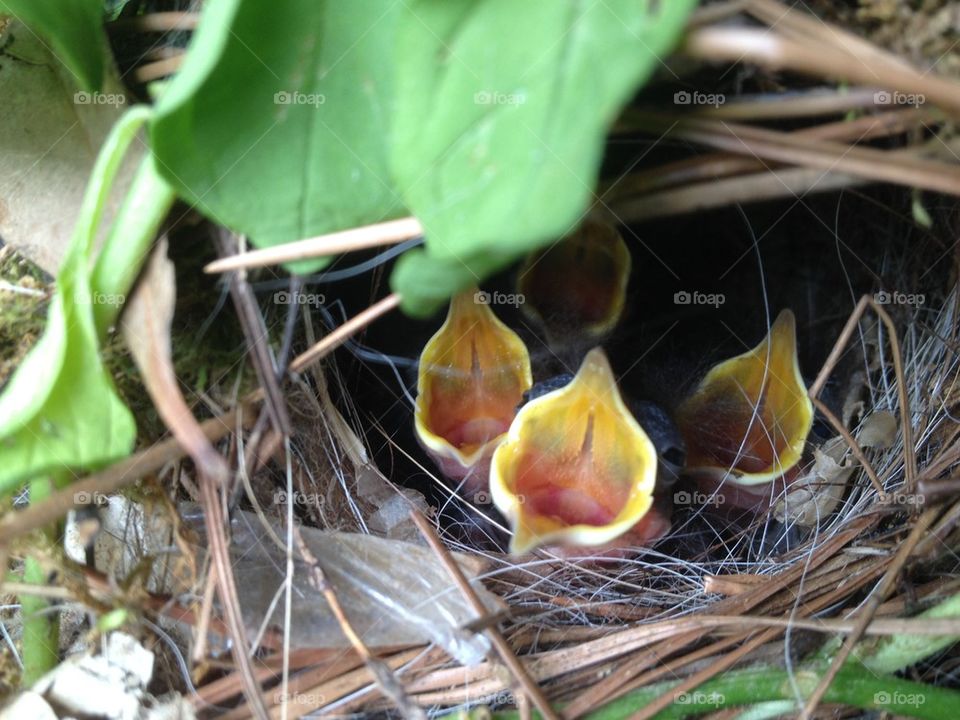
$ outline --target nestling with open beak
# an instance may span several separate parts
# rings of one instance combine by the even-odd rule
[[[598,347],[588,353],[575,377],[566,385],[530,400],[518,413],[501,445],[495,450],[490,470],[490,489],[493,502],[509,521],[513,532],[509,550],[517,555],[541,546],[587,546],[607,550],[616,545],[640,545],[662,536],[670,528],[669,515],[664,516],[653,503],[657,474],[657,450],[647,433],[624,403],[605,354]]]
[[[467,491],[486,489],[490,457],[511,424],[523,395],[532,385],[531,365],[526,347],[520,338],[497,318],[478,292],[473,289],[452,298],[445,323],[425,346],[420,356],[418,374],[418,391],[415,407],[415,432],[420,442],[446,476],[455,480],[463,480]]]
[[[765,339],[752,350],[718,364],[709,371],[693,394],[680,405],[677,415],[678,426],[687,448],[686,472],[695,478],[703,492],[723,495],[725,507],[763,510],[785,485],[801,457],[814,420],[813,408],[799,370],[794,314],[785,309],[778,316]]]
[[[530,255],[520,268],[517,278],[518,291],[525,299],[522,309],[525,314],[544,328],[549,343],[553,346],[585,342],[592,346],[616,326],[623,312],[631,264],[630,252],[618,230],[610,225],[588,220],[576,230],[553,245]]]

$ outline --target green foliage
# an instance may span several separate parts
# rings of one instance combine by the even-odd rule
[[[469,268],[454,291],[486,274],[491,252],[519,256],[576,228],[593,195],[607,129],[624,103],[649,76],[676,39],[695,1],[607,0],[601,4],[551,0],[449,0],[411,0],[405,3],[398,29],[396,103],[392,153],[394,173],[409,207],[424,226],[427,256],[418,261],[422,271],[432,261],[434,274],[445,266]],[[433,308],[421,298],[418,276],[410,273],[393,277],[393,286],[403,296],[405,310],[421,315]]]
[[[73,238],[57,277],[57,290],[50,303],[45,333],[19,366],[0,397],[0,494],[10,492],[21,482],[68,468],[88,468],[121,458],[131,451],[135,437],[135,421],[116,393],[99,354],[99,342],[94,317],[94,304],[112,304],[115,313],[123,298],[105,295],[91,285],[89,263],[93,241],[108,193],[126,149],[147,116],[143,108],[131,110],[111,132],[99,156],[82,204]]]
[[[405,211],[391,183],[387,157],[395,31],[399,5],[393,0],[292,0],[282,3],[243,2],[239,0],[212,0],[206,4],[203,18],[183,67],[159,101],[150,139],[162,171],[179,194],[213,219],[250,236],[257,245],[266,246],[404,215]],[[323,264],[314,261],[295,264],[292,269],[309,272]]]
[[[48,42],[57,58],[65,65],[76,78],[78,86],[89,91],[100,89],[104,75],[104,43],[101,29],[103,6],[101,0],[0,0],[0,14],[16,17],[28,26],[30,30]]]
[[[399,265],[392,281],[409,313],[427,315],[456,291],[575,227],[592,197],[607,127],[677,38],[695,1],[610,0],[594,5],[567,0],[412,0],[403,4],[387,0],[300,0],[274,5],[238,0],[209,0],[186,63],[159,101],[151,138],[161,171],[180,194],[216,221],[248,234],[256,245],[267,246],[412,213],[425,225],[427,247]],[[301,262],[291,269],[308,272],[321,264]]]

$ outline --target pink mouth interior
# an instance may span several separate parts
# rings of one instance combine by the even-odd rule
[[[509,427],[509,422],[506,418],[478,417],[451,426],[444,432],[444,436],[451,445],[460,448],[483,445],[506,432]]]
[[[530,497],[524,498],[531,503],[535,513],[542,516],[555,518],[567,525],[580,525],[601,526],[606,525],[613,521],[614,515],[589,495],[578,490],[558,487],[545,487],[538,490]]]

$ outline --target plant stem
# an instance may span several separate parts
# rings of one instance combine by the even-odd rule
[[[960,692],[889,676],[877,676],[857,664],[848,664],[838,674],[824,698],[825,702],[842,704],[869,710],[884,710],[894,714],[913,717],[923,720],[956,720],[956,708],[960,707]],[[793,674],[801,698],[796,698],[788,672],[778,669],[750,669],[728,673],[705,683],[695,691],[678,695],[673,705],[656,715],[657,720],[673,720],[715,712],[720,709],[778,701],[802,701],[813,691],[823,669],[815,671],[807,668]],[[589,720],[620,720],[634,714],[677,683],[670,682],[639,689],[588,715]],[[496,713],[496,718],[518,718],[517,712]]]
[[[49,602],[46,598],[21,594],[20,600],[23,629],[22,651],[23,655],[23,670],[21,683],[23,687],[30,687],[41,677],[56,666],[59,658],[59,614],[49,612]],[[47,582],[45,571],[37,559],[28,555],[24,562],[23,580],[27,583],[41,585]],[[51,494],[51,481],[47,477],[31,481],[29,488],[31,502],[40,502]],[[45,531],[48,536],[55,536],[58,528],[56,524]]]
[[[158,174],[152,153],[148,153],[141,162],[130,188],[119,210],[93,269],[91,277],[91,291],[106,297],[119,298],[119,302],[103,302],[93,304],[94,318],[99,337],[103,336],[116,319],[125,298],[132,287],[149,252],[160,225],[169,211],[174,199],[174,189]]]

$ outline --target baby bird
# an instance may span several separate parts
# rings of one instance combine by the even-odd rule
[[[493,456],[490,471],[490,489],[493,502],[509,521],[514,534],[509,547],[513,554],[522,554],[540,546],[589,546],[603,553],[617,546],[648,544],[670,530],[669,514],[654,497],[658,474],[658,449],[622,399],[605,353],[597,347],[587,354],[577,374],[566,384],[531,399],[520,410]],[[655,423],[665,421],[651,409],[646,410]],[[669,446],[675,451],[680,439],[671,436]]]
[[[451,300],[446,321],[425,346],[420,356],[415,411],[415,432],[418,439],[446,477],[463,482],[468,493],[486,489],[490,458],[512,421],[523,395],[532,385],[530,359],[524,342],[496,317],[481,294],[472,289],[458,295]]]
[[[752,350],[718,364],[709,371],[692,395],[682,402],[677,413],[677,423],[687,448],[686,473],[694,477],[704,493],[717,492],[726,507],[760,510],[768,507],[770,498],[777,495],[800,460],[814,420],[814,412],[799,370],[794,314],[789,309],[780,313],[764,340]]]
[[[553,245],[528,256],[517,274],[517,290],[524,299],[522,310],[530,319],[543,328],[548,344],[555,350],[575,345],[590,347],[613,330],[622,315],[631,265],[631,256],[623,238],[615,227],[588,219],[576,230]]]

